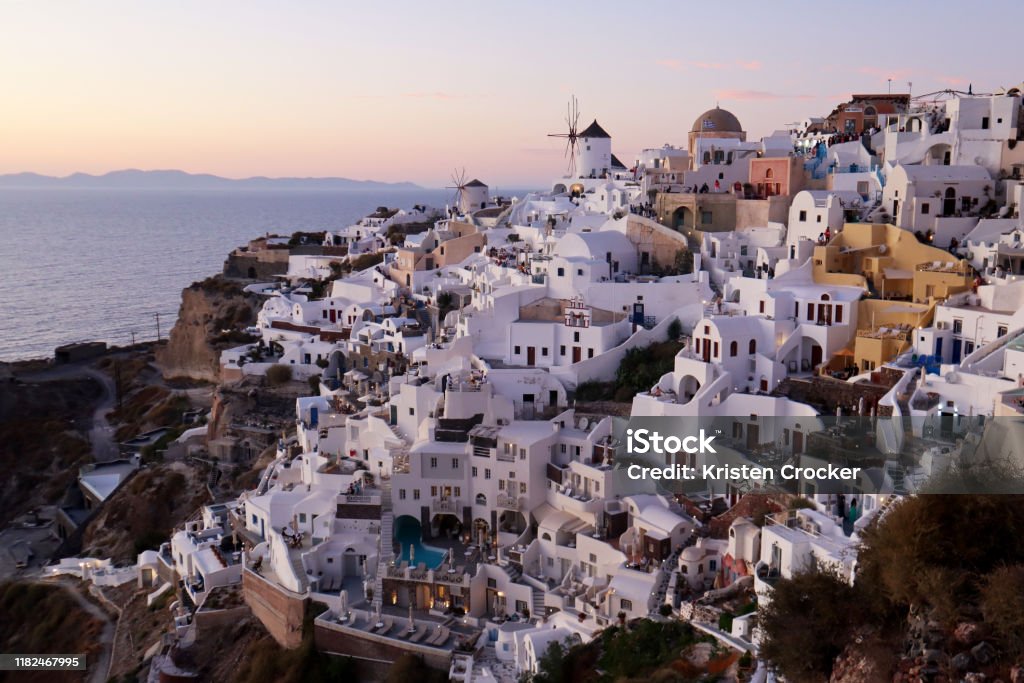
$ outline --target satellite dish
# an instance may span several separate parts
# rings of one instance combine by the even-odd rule
[[[958,373],[954,371],[950,371],[952,372],[947,373],[945,377],[946,381],[951,384],[955,384],[958,383],[960,378]]]
[[[885,254],[887,251],[887,245],[883,244],[882,244],[878,246],[878,252],[881,254]]]
[[[589,425],[589,421],[585,416],[579,420],[578,426],[581,431],[586,431]]]

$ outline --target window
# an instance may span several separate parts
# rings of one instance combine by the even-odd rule
[[[566,354],[566,346],[564,345],[560,345],[560,354],[561,356],[565,356]]]
[[[763,314],[764,312],[765,314],[766,305],[764,300],[759,301],[759,312]]]
[[[435,484],[435,486],[431,486],[431,497],[437,497],[438,493],[438,488]]]
[[[299,517],[299,523],[303,524],[307,522],[307,517],[306,513],[300,513],[298,517]]]
[[[593,358],[594,356],[594,349],[592,348],[588,348],[588,358]]]
[[[559,267],[557,270],[557,276],[562,277],[564,276],[565,272],[563,267]]]
[[[521,347],[517,345],[515,346],[514,347],[514,355],[521,355]]]
[[[997,329],[997,337],[1002,337],[1006,335],[1008,331],[1008,330],[1007,326],[1003,325],[999,325]]]
[[[453,457],[452,460],[452,468],[455,469],[459,469],[459,460],[457,457]]]
[[[709,561],[709,571],[713,572],[717,570],[717,561],[713,559]]]
[[[542,356],[546,357],[547,355],[548,357],[548,347],[542,347]]]
[[[928,215],[930,212],[930,205],[928,202],[924,202],[921,206],[921,214],[924,215]]]
[[[581,269],[577,269],[577,275],[579,276],[583,276],[584,272],[583,273],[583,269],[579,268]]]
[[[399,489],[399,499],[401,500],[405,500],[406,498],[406,490],[404,489]]]
[[[437,457],[431,457],[430,460],[430,467],[435,469],[438,465],[438,461]]]
[[[982,117],[981,124],[981,129],[985,130],[989,129],[990,125],[990,118],[988,117]]]
[[[574,342],[579,342],[580,340],[580,333],[577,331],[578,332],[574,332]]]
[[[710,224],[713,222],[712,217],[712,211],[701,211],[701,220],[702,224]]]
[[[752,355],[756,353],[756,348],[757,348],[755,339],[751,339],[749,342],[748,348],[748,352],[751,356]]]
[[[474,478],[478,476],[478,469],[475,465],[471,469],[471,473]]]
[[[561,445],[560,443],[560,452],[565,455],[567,448],[566,444],[562,443]]]
[[[491,478],[491,471],[488,467],[485,470],[485,480],[490,480]]]
[[[520,493],[521,495],[525,495],[527,491],[527,486],[526,482],[520,482]]]
[[[627,599],[621,599],[620,604],[622,610],[627,611],[631,611],[633,607],[631,601]]]
[[[730,344],[730,357],[734,357],[738,355],[738,342],[733,340]]]
[[[461,496],[461,487],[456,486],[453,490],[453,495],[457,498]]]
[[[409,410],[409,414],[410,416],[414,416],[415,414],[415,409],[412,407],[410,407]]]
[[[820,214],[816,216],[816,221],[817,223],[821,223],[822,222],[822,218]]]
[[[499,480],[498,484],[498,488],[500,492],[505,490],[505,480]]]
[[[954,319],[953,324],[953,334],[962,334],[963,320],[961,319]]]
[[[843,314],[842,316],[843,307],[838,305],[833,307],[834,317],[834,323],[843,323]]]
[[[806,222],[807,218],[807,211],[802,209],[799,213],[799,221],[802,222]]]
[[[807,303],[807,320],[814,320],[814,303]]]
[[[413,489],[413,500],[419,500],[420,498],[420,489]]]

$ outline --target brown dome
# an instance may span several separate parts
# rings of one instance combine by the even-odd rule
[[[703,113],[695,120],[691,130],[693,132],[743,132],[743,129],[737,117],[730,112],[726,110],[717,107]]]

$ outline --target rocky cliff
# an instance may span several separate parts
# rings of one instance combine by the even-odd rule
[[[179,378],[213,382],[219,382],[219,357],[221,350],[250,341],[242,329],[254,321],[260,304],[258,297],[243,292],[241,283],[217,275],[184,289],[177,320],[170,334],[167,345],[157,351],[157,362],[166,378]]]

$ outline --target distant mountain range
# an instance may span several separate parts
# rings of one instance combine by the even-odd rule
[[[338,177],[289,177],[283,178],[253,177],[241,179],[232,179],[209,174],[193,174],[178,170],[145,170],[125,169],[98,175],[78,173],[63,177],[48,176],[30,172],[0,175],[0,188],[98,188],[121,189],[315,189],[319,190],[412,189],[423,189],[410,182],[391,183],[368,180],[356,180]]]

